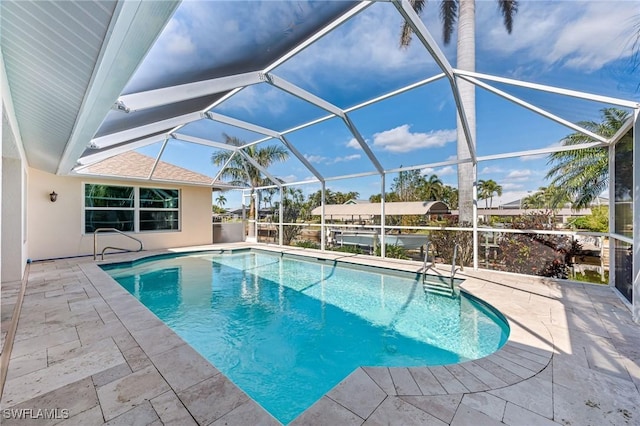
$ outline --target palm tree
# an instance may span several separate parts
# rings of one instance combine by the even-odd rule
[[[544,208],[545,204],[545,200],[544,195],[542,191],[536,191],[536,192],[523,198],[521,202],[521,207],[525,209],[537,209]]]
[[[502,186],[498,184],[494,180],[490,179],[488,180],[479,180],[478,187],[479,194],[479,198],[485,200],[485,208],[492,208],[493,195],[502,196]]]
[[[257,168],[243,156],[236,154],[228,165],[222,172],[220,178],[225,179],[229,179],[231,184],[241,186],[251,186],[251,195],[249,215],[249,219],[254,219],[255,207],[255,187],[263,185],[266,181],[262,176],[260,170]],[[253,145],[244,148],[244,152],[261,166],[267,168],[276,161],[285,161],[289,156],[289,152],[283,147],[279,145],[271,145],[264,147],[260,147],[257,145]],[[226,150],[220,150],[212,154],[211,159],[212,163],[217,166],[224,165],[232,155],[234,151]],[[236,147],[245,145],[245,142],[238,138],[223,133],[224,142],[229,145]],[[252,230],[250,226],[249,235],[251,235]]]
[[[216,202],[221,208],[226,204],[227,200],[222,191],[220,193],[216,199]]]
[[[573,200],[572,207],[577,209],[586,207],[594,201],[609,185],[608,157],[608,147],[595,147],[577,150],[558,152],[549,155],[547,164],[552,165],[545,178],[552,180],[550,185],[560,189],[564,193],[565,199]],[[622,126],[629,116],[629,112],[615,108],[606,108],[601,111],[603,116],[601,122],[589,121],[579,123],[583,128],[606,137],[612,137]],[[596,142],[591,138],[581,133],[572,133],[561,141],[564,146]]]
[[[444,189],[442,181],[438,177],[437,175],[433,174],[427,179],[425,178],[421,189],[420,190],[421,200],[437,200],[441,198],[443,194]]]
[[[469,71],[475,71],[475,0],[440,0],[440,16],[443,22],[443,39],[445,44],[450,43],[456,20],[458,21],[457,58],[457,69]],[[474,167],[472,163],[463,163],[457,165],[458,177],[460,223],[468,223],[472,222],[473,204]],[[458,89],[469,127],[470,136],[475,144],[476,129],[475,118],[475,86],[470,83],[458,80]],[[498,0],[499,7],[503,16],[503,21],[508,34],[512,31],[514,17],[517,12],[518,4],[517,0]],[[457,159],[470,159],[470,153],[460,119],[457,118]],[[401,45],[405,47],[409,45],[411,38],[411,28],[406,22],[402,28]],[[415,11],[419,14],[426,4],[426,0],[409,0]]]

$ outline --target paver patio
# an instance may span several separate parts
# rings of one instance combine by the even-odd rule
[[[418,368],[358,368],[293,422],[298,425],[347,425],[351,424],[436,425],[631,425],[640,423],[640,327],[632,321],[629,309],[608,287],[465,269],[463,289],[497,307],[508,319],[512,331],[507,345],[488,357],[456,365]],[[35,263],[31,264],[1,400],[3,424],[58,424],[65,425],[122,424],[228,425],[279,424],[276,420],[182,340],[87,257]],[[285,252],[415,271],[422,266],[416,262],[378,259],[337,253],[285,248]],[[21,283],[2,284],[2,341],[5,345]],[[69,413],[50,420],[19,420],[10,418],[11,409],[66,409]],[[138,258],[140,253],[109,256],[109,261]],[[237,248],[249,245],[216,245],[197,249]],[[282,250],[260,245],[260,249]]]

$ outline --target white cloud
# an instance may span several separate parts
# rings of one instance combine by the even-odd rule
[[[439,176],[443,176],[452,175],[457,173],[456,168],[452,166],[447,166],[436,170],[436,174]]]
[[[296,175],[292,174],[284,176],[279,176],[277,177],[287,183],[291,182],[294,182],[298,180],[298,178]]]
[[[431,167],[421,169],[420,172],[423,176],[429,176],[434,174],[438,176],[439,177],[443,176],[452,175],[456,173],[456,168],[453,166],[446,166],[438,169],[433,168],[429,168]]]
[[[509,182],[517,182],[524,181],[528,180],[531,176],[532,174],[531,170],[525,169],[521,169],[523,170],[512,170],[505,176],[505,180]]]
[[[165,30],[164,41],[166,44],[166,52],[170,55],[188,55],[195,51],[196,46],[192,39],[191,34],[190,35],[188,29],[182,22],[175,20],[171,20],[168,24]]]
[[[518,53],[525,54],[528,60],[533,61],[539,60],[550,66],[555,65],[590,72],[600,69],[608,63],[632,54],[632,35],[636,33],[633,28],[634,22],[633,18],[638,12],[637,2],[616,1],[610,2],[521,2],[514,23],[513,34],[507,35],[503,26],[496,23],[500,18],[493,7],[479,8],[479,28],[486,28],[485,36],[479,36],[480,45],[483,49],[501,54],[506,57]]]
[[[501,173],[505,171],[501,168],[497,166],[486,166],[478,173],[481,174],[488,174]]]
[[[354,138],[353,138],[349,140],[350,141],[346,144],[346,148],[347,147],[355,149],[362,149],[359,142]]]
[[[245,111],[254,116],[262,114],[269,113],[274,116],[282,114],[287,111],[288,100],[283,92],[268,85],[255,85],[245,87],[229,99],[213,110],[219,112],[226,113],[230,111]]]
[[[337,157],[332,160],[332,163],[347,162],[359,159],[361,158],[361,155],[359,154],[351,154],[353,155],[349,155],[341,157]]]
[[[503,190],[508,191],[524,188],[522,184],[510,183],[505,183],[501,185]]]
[[[327,157],[322,156],[318,155],[312,155],[304,154],[304,158],[311,163],[315,163],[317,164],[322,163],[327,161]]]
[[[361,158],[361,154],[354,154],[340,157],[336,157],[332,158],[319,155],[312,155],[304,154],[304,157],[311,163],[321,164],[325,164],[329,165],[337,163],[353,161]]]
[[[409,130],[411,125],[405,124],[398,127],[378,133],[373,135],[373,146],[377,147],[390,152],[403,153],[413,151],[418,149],[436,147],[441,147],[456,140],[456,129],[431,131],[427,133],[411,133]]]

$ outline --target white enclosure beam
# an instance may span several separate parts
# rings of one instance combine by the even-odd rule
[[[381,181],[381,223],[380,221],[381,230],[380,237],[381,257],[384,258],[386,257],[386,215],[385,211],[386,207],[385,205],[386,201],[386,176],[384,172],[380,177]]]
[[[344,110],[345,113],[349,113],[354,111],[403,93],[446,77],[444,73],[440,73],[440,74],[408,85],[401,88],[369,100],[348,108]],[[281,132],[282,135],[286,135],[309,127],[331,119],[335,117],[335,115],[331,114],[299,125]],[[261,139],[248,143],[242,147],[246,147],[258,144],[270,139],[271,138],[261,138]]]
[[[222,143],[223,142],[217,142],[202,138],[178,133],[172,133],[171,136],[175,139],[206,146],[217,148],[230,151],[237,151],[239,148],[235,146]]]
[[[91,140],[91,147],[100,149],[126,142],[135,139],[144,137],[157,132],[172,128],[177,125],[189,123],[201,119],[202,115],[199,111],[163,120],[145,125],[95,138]]]
[[[157,156],[150,172],[147,179],[151,180],[159,162],[160,162],[161,158],[168,143],[168,139],[165,139]]]
[[[533,112],[567,127],[601,142],[607,143],[608,139],[573,123],[558,116],[507,93],[481,81],[472,77],[461,76],[461,78],[469,82],[501,97],[525,108]]]
[[[353,106],[345,109],[346,114],[362,108],[370,105],[387,99],[406,92],[423,86],[431,83],[441,79],[445,77],[445,73],[438,73],[440,74],[419,81],[408,85],[387,93]]]
[[[640,106],[637,102],[599,95],[551,86],[527,82],[475,72],[454,69],[454,73],[457,75],[477,78],[511,85],[521,87],[577,98],[629,108],[637,108]]]
[[[178,85],[152,90],[128,94],[120,96],[117,101],[118,109],[127,112],[132,112],[174,103],[187,100],[223,92],[263,82],[260,73],[256,72],[246,73],[202,81]]]
[[[634,118],[635,112],[633,113],[621,127],[609,140],[609,144],[615,145],[620,139],[626,135],[626,133],[632,129],[634,125]]]
[[[633,320],[640,324],[640,231],[640,199],[640,109],[635,109],[633,113],[634,124],[633,127],[633,154],[631,159],[633,176],[632,183],[632,198],[633,202],[632,209],[632,225],[633,229],[632,260],[632,300]]]
[[[563,145],[555,147],[550,147],[532,150],[521,151],[506,153],[489,155],[478,157],[478,162],[510,158],[531,156],[534,155],[544,155],[553,153],[598,147],[605,147],[609,144],[598,142],[593,142],[591,143],[587,143],[572,145]]]
[[[279,136],[281,141],[294,155],[298,160],[302,162],[309,171],[321,182],[325,181],[323,177],[320,173],[297,149],[294,145],[289,142],[284,136]]]
[[[223,165],[222,167],[214,177],[213,182],[220,180],[220,179],[226,168],[237,154],[237,152],[235,151],[231,153],[231,154],[227,160]]]
[[[330,177],[325,177],[325,181],[331,181],[349,179],[374,176],[381,174],[376,171],[371,171],[373,172],[354,173],[356,174],[345,175]]]
[[[408,25],[412,28],[413,32],[429,52],[438,65],[451,81],[454,78],[453,69],[451,65],[442,51],[408,0],[393,0],[394,5],[405,20]]]
[[[204,114],[209,119],[234,126],[240,128],[268,136],[272,138],[279,138],[280,134],[276,131],[259,126],[254,124],[230,117],[218,113],[210,112],[210,111]]]
[[[440,162],[432,163],[428,163],[424,164],[397,168],[385,170],[385,173],[389,174],[392,173],[397,173],[403,171],[419,170],[420,169],[441,167],[466,163],[470,163],[473,161],[470,159],[466,159],[462,160],[451,160]]]
[[[283,217],[284,209],[284,205],[283,201],[284,197],[284,188],[281,186],[279,189],[280,200],[279,207],[279,212],[278,235],[278,243],[281,247],[282,246],[284,241],[283,230],[283,223],[284,219]]]
[[[370,1],[362,1],[336,19],[327,25],[324,26],[318,31],[272,63],[264,69],[265,73],[269,72],[276,68],[314,43],[332,31],[339,26],[364,10],[372,4],[374,3]]]
[[[265,78],[267,83],[288,93],[296,97],[314,105],[337,116],[344,117],[344,111],[338,107],[323,99],[273,74],[265,74]]]
[[[325,216],[326,208],[325,209],[326,203],[325,199],[326,189],[326,182],[322,181],[321,186],[321,250],[324,251],[326,250],[326,220]]]
[[[80,158],[76,161],[79,166],[75,166],[74,170],[80,170],[87,166],[120,154],[126,152],[137,149],[163,141],[167,137],[163,134],[155,135],[155,136],[139,140],[131,143],[125,144],[93,154],[87,155]]]
[[[342,119],[365,153],[380,175],[384,173],[384,169],[356,127],[348,116],[344,115]]]
[[[262,166],[254,159],[243,151],[240,149],[235,152],[242,154],[243,158],[244,158],[261,172],[279,188],[281,187],[280,180],[272,175]]]
[[[466,141],[472,161],[476,162],[476,157],[475,142],[472,136],[459,92],[457,82],[451,66],[449,62],[412,6],[408,0],[393,0],[394,5],[418,38],[430,54],[449,80],[456,105],[457,110],[462,126]]]

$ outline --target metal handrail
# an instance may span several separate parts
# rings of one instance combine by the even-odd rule
[[[461,248],[459,244],[455,244],[454,248],[453,259],[452,257],[451,273],[450,282],[451,290],[455,289],[454,288],[454,281],[455,273],[459,270],[463,270],[463,265],[461,260],[460,267],[461,268],[456,268],[456,264],[458,249]]]
[[[94,260],[97,260],[97,236],[99,232],[115,232],[133,240],[134,240],[140,244],[140,248],[137,250],[129,250],[125,248],[118,247],[108,246],[103,249],[101,253],[101,260],[104,260],[104,255],[106,250],[110,249],[123,250],[129,252],[138,252],[143,250],[143,243],[142,241],[123,232],[117,229],[113,228],[98,228],[94,230],[94,251],[93,256]]]
[[[424,244],[425,248],[425,251],[423,265],[422,269],[423,275],[423,284],[424,284],[426,280],[427,270],[430,268],[434,268],[435,270],[435,254],[433,260],[429,266],[429,267],[427,267],[428,257],[429,247],[434,245],[433,244],[433,243],[427,240],[428,241]]]

